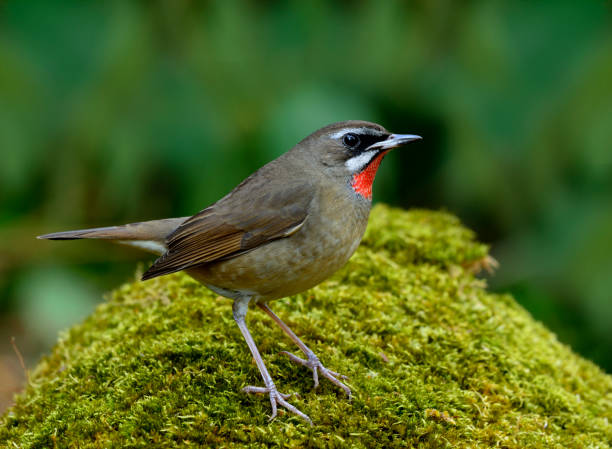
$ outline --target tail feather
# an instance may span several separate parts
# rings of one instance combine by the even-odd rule
[[[84,239],[88,238],[95,239],[118,239],[117,235],[125,230],[123,226],[114,226],[110,227],[104,227],[87,229],[66,231],[51,233],[37,236],[37,239],[58,240],[65,240]]]
[[[165,251],[165,241],[167,236],[172,232],[189,217],[182,217],[127,224],[120,226],[115,226],[59,232],[42,235],[37,237],[38,239],[61,240],[86,239],[102,239],[115,241],[119,243],[137,247],[149,251],[159,254]]]

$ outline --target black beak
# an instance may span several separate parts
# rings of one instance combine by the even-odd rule
[[[417,135],[405,134],[391,134],[386,140],[378,142],[368,147],[368,150],[372,149],[389,150],[398,147],[402,146],[410,142],[423,139],[422,137]]]

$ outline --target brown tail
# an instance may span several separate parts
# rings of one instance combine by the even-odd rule
[[[119,243],[137,247],[158,254],[160,254],[166,251],[165,243],[166,237],[172,232],[189,217],[182,217],[127,224],[120,226],[115,226],[60,232],[42,235],[37,237],[39,239],[62,240],[83,239],[102,239],[115,241]]]

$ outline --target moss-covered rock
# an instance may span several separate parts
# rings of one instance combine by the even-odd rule
[[[177,445],[240,447],[251,446],[326,447],[408,447],[603,448],[612,445],[612,378],[559,343],[553,334],[531,318],[510,296],[487,293],[484,281],[476,279],[471,272],[487,260],[487,247],[474,241],[473,234],[447,213],[420,211],[406,212],[379,206],[374,209],[364,242],[347,266],[328,281],[306,293],[272,303],[272,307],[319,356],[328,368],[349,375],[355,399],[349,403],[342,392],[324,379],[318,391],[313,391],[311,372],[292,363],[278,351],[297,349],[263,313],[254,309],[246,319],[280,391],[300,393],[290,400],[313,419],[314,427],[281,410],[278,419],[269,423],[270,404],[267,398],[242,394],[241,386],[260,383],[260,377],[231,314],[231,301],[219,297],[183,274],[121,286],[89,319],[64,334],[50,356],[44,358],[32,374],[28,388],[0,421],[0,447],[171,447]]]

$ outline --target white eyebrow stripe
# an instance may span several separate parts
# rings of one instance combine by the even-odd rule
[[[348,133],[362,134],[366,134],[374,136],[383,136],[385,133],[370,128],[362,127],[360,128],[346,128],[340,131],[334,132],[330,137],[335,139],[343,136]]]
[[[345,165],[348,170],[352,173],[356,173],[358,172],[369,163],[378,152],[376,151],[366,151],[345,161]]]

